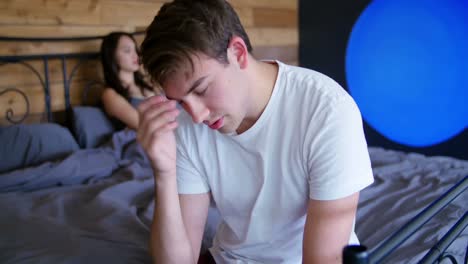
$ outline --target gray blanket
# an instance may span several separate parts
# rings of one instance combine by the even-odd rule
[[[401,152],[387,150],[380,148],[369,148],[375,181],[373,185],[361,192],[356,225],[356,232],[362,243],[369,248],[374,248],[385,239],[395,232],[458,182],[468,175],[468,161],[459,160],[448,157],[428,157],[415,153],[408,154]],[[468,209],[468,189],[420,229],[395,251],[385,259],[383,263],[417,263],[427,252],[463,215]],[[468,229],[463,232],[446,251],[455,256],[459,263],[463,263],[468,244]]]
[[[130,131],[123,131],[115,134],[109,144],[97,149],[77,151],[61,162],[48,162],[38,166],[0,175],[0,225],[1,229],[0,244],[0,263],[150,263],[150,258],[147,252],[149,233],[149,226],[152,216],[154,190],[152,172],[142,151],[135,142],[135,134]]]
[[[96,149],[78,151],[62,161],[44,163],[39,166],[15,171],[0,175],[0,263],[151,263],[147,248],[154,203],[154,189],[152,172],[143,152],[135,141],[135,134],[129,130],[115,133],[110,143]],[[362,243],[371,248],[375,246],[452,185],[468,173],[468,162],[444,157],[430,158],[414,154],[408,155],[403,153],[374,148],[370,148],[376,182],[361,193],[356,230]],[[394,257],[389,257],[389,263],[413,263],[425,253],[467,209],[466,204],[468,196],[464,194],[440,216],[431,221],[428,227],[402,247]],[[215,209],[211,208],[204,237],[203,251],[209,246],[219,218]],[[466,230],[450,249],[461,259],[466,248],[468,236]]]

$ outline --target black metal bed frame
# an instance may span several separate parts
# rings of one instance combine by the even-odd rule
[[[460,195],[468,189],[468,175],[467,175],[447,191],[425,208],[398,230],[372,250],[368,251],[365,245],[355,245],[347,246],[343,251],[344,264],[369,264],[380,263],[401,245],[409,238],[416,233],[419,228],[425,224]],[[421,264],[427,264],[438,263],[445,259],[449,260],[454,264],[458,264],[454,256],[445,252],[454,240],[461,234],[468,224],[468,208],[464,214],[428,252],[418,263]],[[464,264],[468,263],[468,244],[465,253]]]
[[[468,175],[459,182],[397,231],[374,249],[368,250],[364,245],[360,246],[355,245],[346,247],[343,251],[344,263],[350,264],[353,263],[379,263],[402,244],[423,225],[444,208],[468,188]],[[70,96],[70,84],[78,68],[86,61],[100,58],[98,52],[93,52],[89,53],[71,53],[4,56],[0,56],[0,67],[9,64],[20,64],[30,69],[39,80],[43,88],[45,104],[45,114],[48,122],[53,122],[51,106],[49,74],[49,60],[59,59],[62,63],[62,71],[65,101],[65,110],[67,111],[71,109]],[[425,264],[438,262],[448,258],[453,263],[457,263],[453,256],[445,253],[445,251],[456,238],[461,234],[468,224],[468,209],[458,221],[445,235],[423,258],[419,263]],[[59,42],[100,40],[105,36],[78,37],[62,38],[26,38],[4,37],[0,37],[0,42]],[[13,124],[21,123],[29,114],[29,101],[25,93],[14,87],[9,87],[0,91],[0,97],[5,94],[11,92],[15,92],[20,94],[24,98],[26,106],[26,113],[18,120],[11,119],[15,114],[13,109],[6,109],[5,118]],[[38,70],[33,67],[28,61],[39,61],[43,62],[43,78]],[[78,59],[79,61],[72,69],[70,75],[67,75],[67,59]],[[91,85],[101,82],[100,80],[91,80],[84,89],[84,99]],[[468,247],[467,247],[464,263],[468,263]],[[145,32],[136,32],[132,34],[141,34]]]
[[[11,64],[18,64],[23,66],[32,71],[42,86],[44,94],[45,110],[46,122],[53,122],[50,91],[49,70],[49,62],[57,59],[61,61],[64,92],[65,107],[65,111],[69,111],[71,107],[70,96],[70,86],[73,78],[79,67],[85,62],[99,59],[99,52],[88,52],[86,53],[58,53],[46,54],[24,55],[14,55],[0,56],[0,67]],[[65,38],[30,38],[8,37],[0,36],[0,43],[5,42],[31,43],[44,42],[78,42],[97,40],[101,40],[104,36],[71,37]],[[26,107],[26,112],[18,120],[13,119],[14,113],[14,109],[8,108],[5,113],[5,119],[12,124],[18,124],[23,122],[30,114],[30,103],[25,93],[16,87],[9,87],[0,91],[0,97],[7,93],[19,93],[24,100]],[[85,98],[90,88],[96,84],[102,84],[102,80],[89,80],[83,91],[83,98]],[[78,59],[78,63],[74,65],[69,75],[67,75],[67,61],[70,59]],[[31,61],[42,61],[43,65],[42,73],[37,69],[29,63]],[[132,33],[134,35],[143,34],[144,32],[141,31]]]

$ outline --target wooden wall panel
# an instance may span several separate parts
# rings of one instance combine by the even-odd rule
[[[119,30],[130,32],[144,31],[159,9],[168,0],[0,0],[0,36],[21,37],[67,37],[104,35],[112,31]],[[298,1],[290,0],[229,0],[238,14],[250,37],[254,50],[253,55],[259,59],[278,59],[286,63],[298,65]],[[24,66],[10,65],[0,67],[0,93],[6,89],[14,87],[26,93],[31,100],[31,122],[43,119],[44,103],[44,94],[38,80]],[[0,56],[11,55],[21,55],[95,52],[99,51],[100,41],[76,41],[72,42],[36,42],[32,43],[0,42]],[[92,80],[102,80],[102,70],[98,60],[81,65],[71,84],[70,97],[73,105],[82,104],[83,88]],[[65,106],[62,74],[60,59],[49,62],[52,105],[53,110],[63,110]],[[16,114],[26,111],[21,94],[5,93],[0,96],[0,125],[8,108],[13,108]],[[97,100],[102,87],[96,85],[91,88],[91,101]],[[35,61],[30,63],[42,73],[43,61]],[[67,63],[68,76],[77,61],[70,59]],[[142,41],[144,34],[136,36],[138,42]]]
[[[288,9],[292,9],[297,10],[298,8],[298,1],[290,0],[229,0],[232,6],[236,7],[234,8],[241,7],[256,7],[269,8]]]
[[[15,63],[1,66],[0,69],[0,87],[11,87],[19,85],[30,85],[39,84],[40,82],[39,78],[35,75],[31,69],[22,64]],[[71,77],[72,70],[76,69],[71,80],[94,79],[102,79],[102,74],[101,65],[98,60],[95,60],[80,62],[76,59],[69,59],[66,61],[67,79]],[[49,82],[54,83],[63,83],[62,62],[59,60],[52,60],[48,63],[49,71]],[[38,60],[36,61],[30,61],[29,65],[40,73],[40,77],[45,81],[44,70],[44,63]]]
[[[250,39],[253,46],[279,46],[298,45],[298,33],[296,29],[292,28],[260,28],[257,27],[253,28],[246,28],[247,33]]]
[[[97,40],[93,41],[71,42],[25,42],[20,43],[16,42],[0,42],[0,56],[17,55],[23,55],[46,54],[61,54],[90,52],[94,52],[98,51],[100,46],[101,42]]]
[[[291,45],[289,46],[258,46],[254,48],[253,53],[254,57],[258,59],[274,60],[274,59],[282,61],[282,62],[294,65],[298,65],[298,61],[299,61],[298,57],[297,46],[295,45]]]
[[[130,26],[145,26],[149,25],[158,11],[162,5],[162,3],[154,2],[123,1],[117,1],[105,0],[101,2],[101,24],[112,25],[116,25],[123,24]]]
[[[41,0],[20,0],[8,1],[3,0],[0,5],[0,24],[16,24],[39,25],[95,25],[100,24],[100,13],[101,7],[97,1],[91,0],[64,1],[64,0],[47,1]]]
[[[39,84],[40,81],[33,72],[32,70],[22,64],[7,64],[0,67],[0,85],[3,87],[11,87],[19,85],[26,85]],[[33,61],[29,62],[30,66],[40,73],[40,78],[44,79],[43,73],[44,66],[42,61]],[[49,65],[50,67],[49,69],[53,80],[58,81],[62,79],[61,76],[57,76],[54,73],[58,72],[59,68],[59,64],[54,62]]]
[[[254,25],[257,27],[264,27],[291,28],[297,30],[298,25],[298,21],[297,10],[293,9],[284,9],[262,8],[252,8],[253,13]]]
[[[0,35],[3,36],[30,37],[66,37],[89,36],[103,35],[109,32],[114,30],[118,30],[133,31],[134,27],[126,25],[91,25],[87,26],[75,25],[2,25],[0,28]]]

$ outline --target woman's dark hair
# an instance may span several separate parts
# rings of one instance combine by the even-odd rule
[[[227,53],[227,48],[229,43],[233,36],[237,36],[243,39],[249,52],[252,51],[250,40],[243,27],[237,14],[230,4],[225,0],[176,0],[169,3],[165,3],[146,30],[146,35],[141,47],[143,64],[148,73],[155,82],[162,85],[168,77],[171,74],[186,63],[190,63],[193,69],[192,55],[200,52],[214,59],[223,64],[228,64]]]
[[[122,36],[126,36],[130,38],[135,44],[137,54],[140,56],[140,53],[136,41],[132,35],[126,32],[111,32],[103,38],[100,51],[101,59],[103,70],[104,78],[106,86],[113,88],[117,92],[123,96],[127,98],[128,96],[128,89],[122,85],[122,83],[119,78],[119,68],[116,57],[116,52],[119,41]],[[134,72],[134,79],[137,86],[141,88],[142,94],[145,89],[152,91],[152,87],[144,80],[144,75],[139,71]]]

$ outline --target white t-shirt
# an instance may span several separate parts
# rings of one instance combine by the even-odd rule
[[[202,124],[193,124],[189,115],[184,112],[179,119],[179,127],[176,131],[177,145],[177,179],[179,194],[211,193],[222,218],[210,250],[217,263],[302,263],[302,249],[303,233],[309,199],[322,200],[331,200],[345,197],[361,190],[374,181],[360,113],[354,101],[340,85],[321,73],[276,62],[279,66],[278,76],[270,99],[262,115],[252,127],[240,135],[226,135],[213,130]],[[359,243],[353,231],[350,235],[350,243]]]

